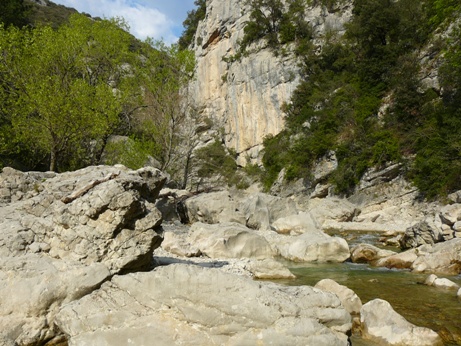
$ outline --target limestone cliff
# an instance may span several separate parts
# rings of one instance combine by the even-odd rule
[[[277,56],[261,42],[252,47],[252,53],[234,62],[230,58],[239,50],[239,41],[243,38],[245,25],[249,18],[249,10],[244,0],[207,0],[207,11],[205,19],[199,24],[192,48],[195,52],[197,63],[195,81],[190,85],[191,96],[202,115],[213,120],[217,126],[224,129],[224,139],[227,146],[236,150],[239,155],[239,164],[245,164],[247,156],[254,160],[258,158],[263,138],[267,135],[280,133],[284,126],[284,115],[280,107],[289,100],[299,81],[298,77],[299,67],[293,54],[281,55]],[[346,3],[337,8],[329,11],[321,6],[311,7],[306,10],[306,19],[312,24],[315,38],[320,45],[325,33],[332,31],[342,31],[344,23],[351,17],[351,7]]]

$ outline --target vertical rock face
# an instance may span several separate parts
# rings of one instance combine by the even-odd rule
[[[238,52],[239,42],[243,37],[245,24],[249,19],[250,11],[243,0],[208,0],[206,18],[199,24],[193,46],[197,58],[196,79],[190,86],[191,95],[198,110],[205,116],[213,120],[217,126],[224,129],[226,146],[236,150],[240,157],[240,161],[244,164],[244,157],[257,158],[261,147],[262,140],[266,135],[279,133],[284,128],[284,115],[280,108],[284,102],[288,102],[299,81],[299,66],[292,53],[276,55],[269,49],[264,47],[264,42],[260,42],[250,49],[255,52],[234,61],[230,58]],[[326,31],[343,31],[343,25],[350,17],[350,5],[341,5],[342,7],[330,13],[323,7],[307,8],[305,17],[313,25],[315,36],[321,40]]]

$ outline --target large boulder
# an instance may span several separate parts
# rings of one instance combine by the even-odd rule
[[[387,301],[379,299],[375,299],[362,306],[361,315],[360,319],[362,327],[363,338],[371,340],[379,344],[394,345],[420,346],[427,345],[441,345],[442,341],[438,334],[430,329],[416,326],[407,321],[404,317],[395,312],[392,307]]]
[[[272,222],[286,215],[290,215],[296,213],[297,209],[293,200],[277,197],[262,193],[250,194],[243,202],[245,214],[246,224],[249,228],[261,230],[269,230]]]
[[[416,249],[412,249],[406,251],[389,256],[385,257],[379,259],[373,263],[375,266],[391,268],[402,269],[410,269],[413,263],[418,257]]]
[[[153,272],[116,276],[97,291],[63,307],[57,318],[57,326],[69,336],[69,345],[108,345],[112,346],[134,344],[139,346],[156,344],[160,346],[177,344],[186,345],[240,345],[244,344],[333,345],[348,345],[346,333],[351,329],[351,318],[336,296],[307,286],[291,287],[265,282],[256,282],[248,278],[225,273],[217,269],[179,264],[156,268]]]
[[[386,250],[379,249],[367,244],[359,245],[366,250],[359,252],[357,247],[352,250],[352,256],[353,261],[358,261],[369,262],[376,266],[382,266],[390,268],[406,269],[410,269],[415,272],[428,273],[434,273],[448,275],[457,275],[461,273],[461,239],[458,238],[432,245],[425,245],[399,253],[396,253],[388,255]],[[379,252],[384,256],[378,256]]]
[[[339,237],[332,237],[317,229],[313,229],[298,236],[290,236],[280,235],[274,232],[263,234],[276,250],[281,257],[296,262],[336,262],[341,263],[348,259],[350,255],[349,248],[347,241]]]
[[[311,214],[317,225],[322,226],[324,222],[330,220],[340,222],[348,222],[353,220],[354,216],[358,213],[357,207],[346,199],[337,198],[333,197],[329,198],[307,198],[301,196],[296,200],[300,210],[307,211]]]
[[[424,282],[425,285],[436,287],[436,288],[457,290],[461,287],[460,286],[454,282],[446,278],[439,278],[434,274],[432,274],[428,276]]]
[[[459,190],[455,192],[450,194],[447,196],[450,201],[454,203],[461,203],[461,190]]]
[[[209,193],[197,195],[190,198],[185,201],[185,205],[187,210],[188,218],[191,223],[198,222],[213,224],[227,222],[237,222],[242,224],[246,224],[246,221],[241,203],[239,203],[239,198],[228,191],[218,191]]]
[[[461,238],[457,238],[451,240],[435,244],[434,246],[424,245],[418,248],[416,253],[418,257],[412,264],[411,269],[416,272],[425,272],[442,274],[447,275],[457,275],[461,273]]]
[[[230,222],[236,222],[253,229],[269,230],[271,222],[285,215],[295,214],[297,210],[294,202],[290,200],[261,193],[250,194],[242,191],[219,191],[210,193],[198,195],[190,198],[185,201],[188,217],[191,223],[199,222],[212,224]]]
[[[199,249],[201,254],[211,258],[253,258],[262,259],[274,257],[276,254],[269,243],[266,239],[247,227],[238,223],[224,223],[211,225],[198,222],[191,226],[188,242],[198,249]]]
[[[256,260],[250,261],[245,267],[253,276],[256,279],[292,279],[297,278],[286,266],[279,262],[273,259],[268,258],[263,260]]]
[[[443,232],[433,224],[430,224],[426,219],[406,229],[404,235],[400,238],[399,242],[402,249],[415,248],[422,245],[428,244],[432,245],[438,242],[444,241]]]
[[[86,264],[99,262],[104,264],[114,273],[150,267],[153,250],[160,245],[162,238],[157,230],[162,220],[161,215],[153,203],[166,179],[157,169],[145,168],[133,172],[122,166],[112,167],[100,166],[90,167],[74,172],[59,174],[42,182],[38,189],[40,193],[28,199],[11,204],[0,210],[2,232],[0,236],[0,257],[20,256],[26,253],[45,253],[54,258],[79,262]]]
[[[301,212],[295,215],[286,216],[278,219],[272,223],[272,227],[277,233],[295,235],[303,234],[303,233],[319,229],[317,224],[309,212]]]
[[[313,177],[312,184],[314,185],[324,180],[336,170],[338,166],[338,162],[335,151],[329,151],[328,153],[314,163],[314,165],[312,173]]]
[[[161,247],[168,252],[177,256],[184,257],[194,257],[199,256],[202,254],[199,248],[195,244],[191,244],[189,238],[189,234],[188,229],[184,230],[180,230],[166,229],[163,235],[164,238]]]
[[[461,220],[461,204],[457,203],[449,205],[447,205],[441,208],[439,215],[442,222],[447,225],[452,226],[456,223],[456,222]]]
[[[352,262],[357,263],[366,263],[375,264],[378,260],[397,254],[393,251],[387,250],[379,248],[370,244],[363,243],[359,244],[351,249],[351,258]]]
[[[5,204],[0,210],[0,317],[0,339],[3,344],[26,345],[56,344],[62,341],[62,333],[54,326],[54,318],[61,305],[80,298],[96,289],[114,274],[151,268],[153,251],[162,241],[160,225],[162,218],[153,203],[166,179],[157,169],[148,168],[132,171],[122,166],[110,167],[98,166],[61,174],[49,173],[31,174],[5,169],[1,179],[17,182],[9,185],[9,197],[4,200]]]

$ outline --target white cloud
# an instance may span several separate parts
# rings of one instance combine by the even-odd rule
[[[54,2],[77,9],[80,12],[85,12],[90,14],[95,17],[97,16],[105,18],[122,17],[126,20],[130,27],[130,32],[143,41],[147,36],[156,39],[162,39],[168,43],[174,43],[178,38],[178,27],[181,23],[176,22],[151,4],[156,1],[144,2],[133,0],[54,0]],[[190,8],[185,7],[181,9],[185,14]],[[161,0],[162,2],[169,0]]]

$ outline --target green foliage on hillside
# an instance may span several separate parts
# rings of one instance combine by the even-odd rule
[[[178,42],[180,49],[187,49],[192,42],[196,33],[199,22],[205,18],[206,12],[206,0],[195,0],[194,3],[197,8],[192,10],[188,12],[186,20],[183,22],[184,30]]]
[[[45,0],[46,6],[41,5],[35,2],[28,0],[24,0],[25,3],[27,3],[30,9],[28,13],[28,19],[29,23],[33,26],[45,25],[49,25],[56,29],[57,28],[68,21],[70,16],[78,13],[75,9],[71,8],[51,2],[52,1]]]
[[[275,52],[285,49],[283,43],[295,42],[294,50],[302,64],[302,81],[284,109],[286,114],[286,129],[278,135],[266,138],[263,162],[265,168],[264,185],[269,188],[282,169],[286,169],[286,179],[309,178],[313,163],[332,149],[336,152],[339,165],[330,178],[338,193],[346,194],[351,192],[365,171],[372,166],[382,167],[391,162],[406,162],[406,172],[425,196],[431,198],[461,188],[461,131],[461,101],[459,89],[461,82],[461,37],[459,29],[453,30],[449,40],[433,39],[434,31],[451,21],[459,14],[460,6],[457,1],[443,0],[414,1],[410,0],[355,0],[352,20],[347,24],[345,36],[339,37],[331,32],[320,51],[314,44],[311,35],[288,35],[283,32],[294,33],[297,27],[296,16],[305,10],[306,2],[289,1],[285,8],[277,1],[253,0],[249,2],[252,10],[242,43],[243,51],[255,40],[264,39]],[[422,86],[419,53],[432,39],[434,43],[429,54],[435,56],[447,53],[439,70],[442,95]],[[340,3],[312,1],[331,10]],[[301,28],[305,24],[300,14]]]
[[[35,28],[0,27],[0,157],[2,165],[11,165],[28,169],[68,170],[99,163],[111,135],[131,136],[135,148],[143,148],[146,161],[148,156],[156,157],[166,169],[175,144],[176,126],[183,112],[180,106],[180,90],[191,76],[194,60],[191,53],[150,41],[133,43],[133,38],[127,31],[127,24],[122,19],[94,20],[82,15],[76,14],[71,16],[68,22],[54,29],[50,26],[39,26]],[[142,158],[126,161],[138,166]],[[120,157],[127,157],[131,149],[126,146],[126,153]]]
[[[0,3],[0,23],[2,23],[6,26],[12,25],[21,27],[30,23],[28,17],[31,5],[27,1],[21,0],[2,0]]]
[[[446,21],[450,22],[452,20],[458,15],[461,8],[461,3],[457,0],[429,0],[425,2],[429,16],[429,24],[434,28]]]

